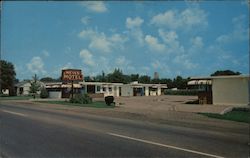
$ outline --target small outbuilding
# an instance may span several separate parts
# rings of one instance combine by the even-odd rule
[[[249,105],[250,101],[249,90],[249,76],[240,76],[236,75],[238,76],[221,76],[211,77],[212,81],[212,88],[213,104],[218,105],[227,105],[240,106],[244,106]]]
[[[192,80],[188,82],[188,85],[192,88],[199,90],[198,96],[200,105],[201,104],[205,104],[224,105],[241,106],[245,106],[250,105],[250,98],[249,94],[250,88],[250,83],[249,79],[250,79],[249,75],[234,75],[230,76],[224,76],[202,77],[195,77],[190,79]]]

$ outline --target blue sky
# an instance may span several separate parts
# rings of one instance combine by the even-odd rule
[[[173,78],[179,75],[184,77],[195,76],[207,76],[218,70],[230,69],[234,71],[238,71],[244,74],[249,74],[249,6],[245,0],[243,1],[207,1],[195,2],[178,1],[174,2],[168,1],[150,1],[146,2],[140,1],[136,2],[128,1],[123,2],[119,1],[97,2],[31,2],[17,2],[13,1],[3,3],[1,35],[2,59],[12,62],[15,67],[18,79],[28,79],[36,73],[40,78],[47,76],[56,78],[60,77],[61,70],[67,68],[73,68],[82,69],[84,76],[94,76],[99,74],[103,71],[110,74],[115,68],[120,68],[126,74],[137,73],[152,76],[155,71],[158,72],[161,78]]]

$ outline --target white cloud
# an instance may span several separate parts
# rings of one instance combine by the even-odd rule
[[[151,63],[151,64],[154,69],[156,69],[160,67],[161,67],[161,63],[157,60],[156,60]]]
[[[174,31],[164,31],[161,29],[158,30],[159,35],[165,43],[166,45],[166,53],[173,53],[177,54],[184,53],[184,47],[180,45],[180,42],[178,40],[178,36],[176,32]]]
[[[204,45],[202,37],[198,36],[191,38],[190,41],[191,46],[188,51],[190,54],[196,53],[200,53],[201,52],[203,47],[204,47]]]
[[[183,54],[183,55],[176,56],[173,61],[175,63],[179,65],[180,65],[185,69],[191,70],[196,68],[198,66],[197,64],[192,62],[192,61],[189,60],[187,55]]]
[[[141,26],[141,24],[145,21],[139,17],[137,17],[133,19],[129,17],[126,19],[126,27],[130,29],[136,28]]]
[[[41,57],[37,56],[36,56],[32,58],[30,62],[26,64],[27,67],[30,72],[34,73],[39,75],[40,73],[45,74],[46,74],[46,71],[44,69],[44,63]]]
[[[97,31],[95,31],[91,29],[86,29],[88,30],[83,30],[77,35],[81,38],[85,38],[85,39],[89,38],[93,38],[97,36]]]
[[[150,69],[148,66],[141,66],[143,67],[139,68],[140,70],[140,74],[143,75],[149,75]],[[137,73],[138,73],[138,72],[137,71]]]
[[[117,67],[123,70],[124,73],[134,73],[136,71],[135,67],[131,65],[131,61],[125,58],[127,57],[124,56],[120,56],[115,59],[115,63],[114,67]]]
[[[191,39],[191,41],[192,46],[193,46],[197,48],[202,48],[204,44],[203,45],[203,41],[202,37],[198,36],[197,36]]]
[[[80,58],[82,58],[84,64],[88,65],[89,66],[95,66],[95,63],[93,59],[93,54],[92,56],[91,52],[87,51],[89,50],[84,49],[82,51],[81,49],[79,56],[80,54]]]
[[[171,29],[179,29],[177,28],[186,29],[190,29],[195,26],[205,26],[208,24],[207,21],[207,15],[204,10],[197,8],[188,8],[182,11],[174,10],[169,10],[164,13],[161,13],[156,15],[152,18],[150,23],[160,27],[162,26],[167,27]]]
[[[153,60],[155,61],[151,62],[151,66],[153,67],[155,71],[160,71],[165,73],[166,74],[170,73],[171,72],[169,66],[165,64],[163,63],[165,62],[161,62],[158,60]]]
[[[69,62],[63,66],[62,65],[62,69],[61,67],[59,71],[61,71],[63,69],[67,69],[74,68],[74,67],[71,62]]]
[[[93,38],[90,43],[89,46],[90,49],[100,51],[107,53],[107,52],[111,52],[111,47],[112,43],[105,37],[107,36],[101,36],[98,38]]]
[[[124,56],[121,56],[117,58],[115,62],[116,64],[120,66],[127,65],[127,64],[126,60]]]
[[[108,53],[115,49],[122,49],[124,44],[127,40],[127,38],[116,33],[117,34],[112,34],[111,36],[107,36],[106,34],[102,32],[98,32],[97,30],[87,29],[82,31],[77,35],[81,38],[86,39],[90,41],[89,45],[89,49],[93,50],[94,51],[105,53]]]
[[[137,17],[133,19],[129,17],[126,20],[126,27],[131,31],[129,32],[131,35],[141,46],[144,45],[144,35],[140,27],[143,24],[144,20],[142,18],[138,17]]]
[[[241,15],[232,19],[233,29],[234,30],[230,33],[221,35],[220,36],[216,38],[216,42],[218,42],[220,44],[224,44],[229,43],[235,41],[241,41],[248,40],[249,38],[249,29],[247,25],[247,20],[245,15]]]
[[[124,56],[121,56],[117,58],[115,62],[118,66],[127,66],[129,63]]]
[[[50,55],[50,54],[47,50],[43,50],[42,53],[45,57],[49,57]]]
[[[86,25],[90,23],[89,22],[91,18],[87,16],[81,18],[81,22]]]
[[[103,13],[107,11],[108,10],[106,6],[103,1],[85,1],[81,3],[82,5],[83,6],[89,10],[93,12],[99,13]]]
[[[163,52],[165,49],[165,45],[160,43],[159,42],[157,38],[150,35],[146,35],[145,39],[146,43],[150,46],[149,47],[152,51]]]

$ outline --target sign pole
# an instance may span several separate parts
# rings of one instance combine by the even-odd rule
[[[73,84],[74,81],[72,81],[72,89],[71,87],[72,91],[71,89],[72,97],[73,100],[73,93],[74,95],[73,89],[74,91],[73,87],[74,89]]]
[[[81,72],[81,70],[77,69],[64,69],[66,70],[62,70],[62,80],[63,82],[70,83],[71,80],[71,96],[72,100],[74,96],[73,97],[74,93],[74,84],[73,86],[74,81],[77,83],[79,83],[79,81],[83,81],[83,76]]]

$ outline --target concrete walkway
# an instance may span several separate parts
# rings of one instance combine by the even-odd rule
[[[209,105],[189,104],[184,104],[188,101],[193,101],[199,98],[196,96],[185,96],[167,95],[163,95],[161,96],[152,96],[144,97],[146,96],[132,97],[118,97],[114,100],[116,100],[117,105],[127,109],[139,110],[148,111],[157,111],[161,112],[168,111],[186,112],[199,113],[197,112],[206,113],[216,113],[221,114],[231,108],[233,107],[231,106],[223,106]]]

